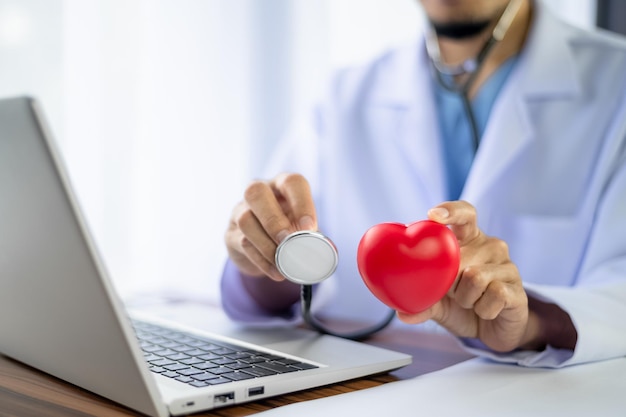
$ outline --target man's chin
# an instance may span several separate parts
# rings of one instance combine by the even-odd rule
[[[461,40],[472,38],[484,32],[489,27],[491,22],[488,19],[483,21],[471,22],[450,22],[448,23],[432,22],[431,23],[436,34],[439,37]]]

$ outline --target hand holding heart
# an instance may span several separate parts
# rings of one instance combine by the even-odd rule
[[[460,249],[460,264],[451,284],[444,283],[428,296],[432,297],[443,287],[450,287],[445,294],[434,300],[423,311],[416,302],[412,311],[402,306],[398,312],[398,317],[404,322],[417,324],[431,319],[436,321],[455,335],[462,337],[478,338],[489,347],[498,351],[507,351],[517,348],[529,338],[536,335],[529,335],[529,319],[528,300],[517,268],[510,260],[506,243],[498,239],[486,236],[477,226],[475,208],[466,202],[456,201],[442,204],[429,211],[428,216],[430,220],[450,227],[458,242]],[[442,268],[445,275],[449,270]]]

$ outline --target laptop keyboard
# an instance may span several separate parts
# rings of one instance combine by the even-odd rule
[[[317,368],[318,366],[284,357],[250,349],[221,341],[213,340],[149,323],[133,320],[132,324],[151,371],[183,383],[198,387],[203,387],[236,381]]]

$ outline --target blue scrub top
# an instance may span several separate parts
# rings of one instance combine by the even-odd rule
[[[459,93],[449,91],[435,81],[435,94],[440,130],[443,142],[443,153],[445,160],[447,178],[448,200],[458,200],[461,194],[475,155],[471,127],[468,116],[465,111],[462,99]],[[511,58],[506,61],[483,85],[471,103],[480,137],[483,135],[491,110],[501,88],[504,84],[516,62],[516,58]]]

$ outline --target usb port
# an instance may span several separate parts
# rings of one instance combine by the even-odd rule
[[[258,395],[264,394],[264,386],[259,386],[261,387],[257,387],[249,388],[248,392],[248,396],[250,397]]]
[[[230,393],[219,394],[214,396],[214,404],[218,406],[223,405],[234,402],[235,394],[234,392],[228,392]]]

